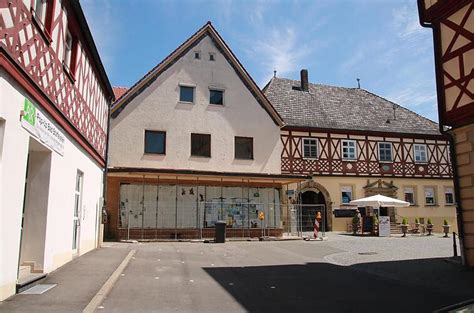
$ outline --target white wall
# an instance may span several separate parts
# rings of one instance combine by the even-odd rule
[[[44,266],[45,272],[50,272],[72,259],[72,234],[75,178],[78,169],[84,173],[83,194],[80,241],[80,255],[95,248],[99,201],[102,191],[102,171],[99,165],[72,141],[71,137],[66,137],[63,157],[55,152],[51,152],[51,162],[50,183],[47,212],[47,227],[45,237]],[[5,71],[0,70],[0,119],[5,119],[5,127],[0,172],[0,238],[9,240],[0,240],[0,301],[11,295],[15,292],[20,244],[20,231],[26,168],[30,134],[21,127],[19,118],[26,94]]]
[[[187,169],[226,172],[270,173],[277,174],[281,172],[280,161],[282,148],[279,128],[247,89],[231,66],[215,46],[210,38],[206,36],[192,49],[162,74],[121,112],[117,118],[111,120],[111,128],[109,152],[110,166],[117,167],[157,168],[166,169]],[[166,155],[144,155],[144,129],[166,131]],[[211,158],[190,157],[190,133],[202,133],[211,134]],[[234,136],[246,136],[254,138],[254,160],[234,160]],[[195,104],[179,103],[179,83],[195,85]],[[209,104],[209,90],[210,86],[225,89],[224,106]],[[216,62],[209,61],[209,52],[215,52]],[[201,51],[201,60],[194,59],[194,51]]]

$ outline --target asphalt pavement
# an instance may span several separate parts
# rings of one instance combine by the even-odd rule
[[[335,312],[429,312],[454,303],[474,298],[474,272],[460,266],[457,259],[451,258],[452,242],[439,236],[428,237],[394,238],[360,238],[331,233],[328,241],[229,242],[222,244],[191,242],[143,243],[132,244],[114,243],[108,247],[93,251],[75,260],[48,276],[46,283],[54,282],[59,285],[42,295],[17,295],[0,304],[0,312],[81,312],[131,249],[137,251],[104,300],[97,308],[97,312]]]

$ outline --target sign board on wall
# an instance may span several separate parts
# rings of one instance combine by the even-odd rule
[[[382,237],[389,237],[390,235],[390,217],[388,216],[380,216],[379,219],[379,236]]]
[[[37,108],[30,100],[25,98],[24,105],[24,115],[21,120],[21,125],[31,134],[36,138],[40,140],[43,144],[55,151],[61,155],[65,154],[64,153],[64,149],[65,137],[57,127],[39,110]]]

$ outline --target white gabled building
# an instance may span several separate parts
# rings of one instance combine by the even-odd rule
[[[14,294],[17,288],[29,283],[56,269],[72,259],[97,247],[100,237],[100,228],[109,107],[114,95],[98,54],[79,2],[74,0],[14,0],[0,2],[0,222],[0,301]]]
[[[107,205],[110,218],[107,231],[109,237],[119,239],[130,237],[135,239],[212,237],[216,220],[226,220],[228,227],[228,234],[232,236],[261,236],[261,224],[258,215],[262,211],[266,216],[263,224],[269,234],[280,235],[282,230],[280,215],[280,194],[282,185],[299,180],[294,176],[281,174],[281,160],[282,146],[280,136],[281,118],[214,28],[209,21],[200,29],[120,97],[113,106],[110,131]]]

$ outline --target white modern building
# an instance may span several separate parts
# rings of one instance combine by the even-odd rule
[[[40,278],[71,260],[97,247],[100,240],[100,231],[109,106],[113,98],[113,93],[98,54],[81,8],[78,1],[42,0],[0,1],[0,25],[4,26],[0,31],[0,236],[0,301],[16,293],[17,289]]]

